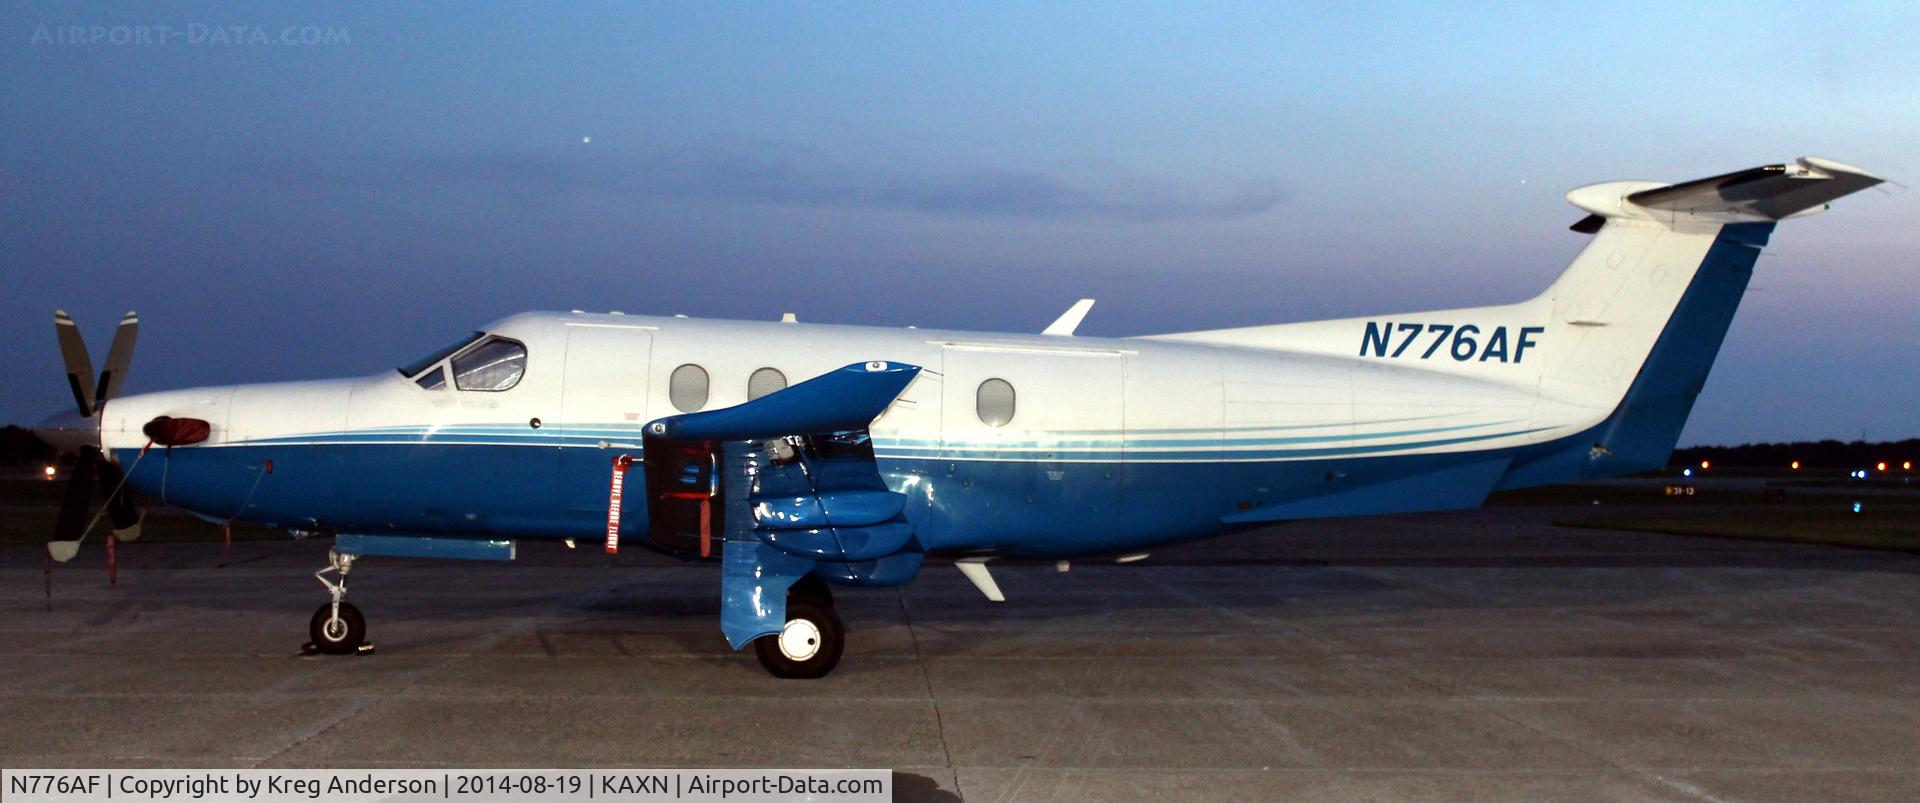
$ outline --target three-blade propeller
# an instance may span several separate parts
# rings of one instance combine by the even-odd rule
[[[143,514],[125,491],[126,476],[118,464],[104,454],[97,443],[79,446],[75,468],[67,483],[52,539],[47,546],[53,559],[65,563],[77,554],[79,546],[104,514],[111,522],[114,537],[124,542],[138,538]],[[56,331],[69,385],[82,419],[91,419],[97,428],[99,413],[122,388],[131,362],[138,331],[138,317],[131,310],[123,317],[113,339],[105,363],[96,380],[89,352],[75,322],[63,309],[55,313]],[[95,486],[106,496],[104,509],[89,517]]]

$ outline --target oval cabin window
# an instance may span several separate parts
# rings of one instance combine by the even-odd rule
[[[787,388],[787,380],[783,373],[776,369],[769,367],[764,367],[753,372],[749,377],[747,399],[751,401],[781,390]]]
[[[669,387],[669,401],[680,412],[695,412],[704,407],[708,399],[709,376],[702,367],[692,364],[683,364],[675,369],[670,376]]]
[[[989,426],[1000,427],[1010,422],[1014,417],[1016,407],[1014,387],[1004,379],[992,378],[981,383],[977,391],[977,413],[980,420]]]

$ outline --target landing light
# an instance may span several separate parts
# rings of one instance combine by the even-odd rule
[[[54,479],[57,473],[56,466],[49,465],[44,467],[43,472],[45,478],[49,480]]]

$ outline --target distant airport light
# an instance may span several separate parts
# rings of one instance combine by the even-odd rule
[[[1876,464],[1877,471],[1883,472],[1883,473],[1887,471],[1887,463],[1883,461]]]
[[[1700,464],[1700,468],[1704,471],[1710,468],[1710,461],[1706,460],[1702,460]]]
[[[1862,503],[1857,501],[1852,504],[1852,512],[1857,514],[1862,512],[1863,508]]]
[[[44,471],[43,471],[45,478],[50,480],[55,478],[57,471],[56,467],[52,465],[44,466]]]
[[[1799,460],[1795,460],[1791,462],[1790,466],[1792,470],[1798,470],[1801,468],[1801,464]]]
[[[1691,477],[1693,473],[1693,469],[1689,468],[1683,470],[1683,476],[1687,477]]]
[[[1903,471],[1910,471],[1912,468],[1912,461],[1903,461],[1902,466]]]

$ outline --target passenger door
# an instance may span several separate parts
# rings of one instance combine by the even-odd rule
[[[641,429],[650,418],[647,403],[652,338],[649,330],[636,326],[596,323],[568,323],[561,419],[550,434],[561,439],[560,494],[574,518],[587,513],[603,520],[607,510],[612,461],[622,454],[641,457]],[[636,472],[629,480],[640,480]]]

